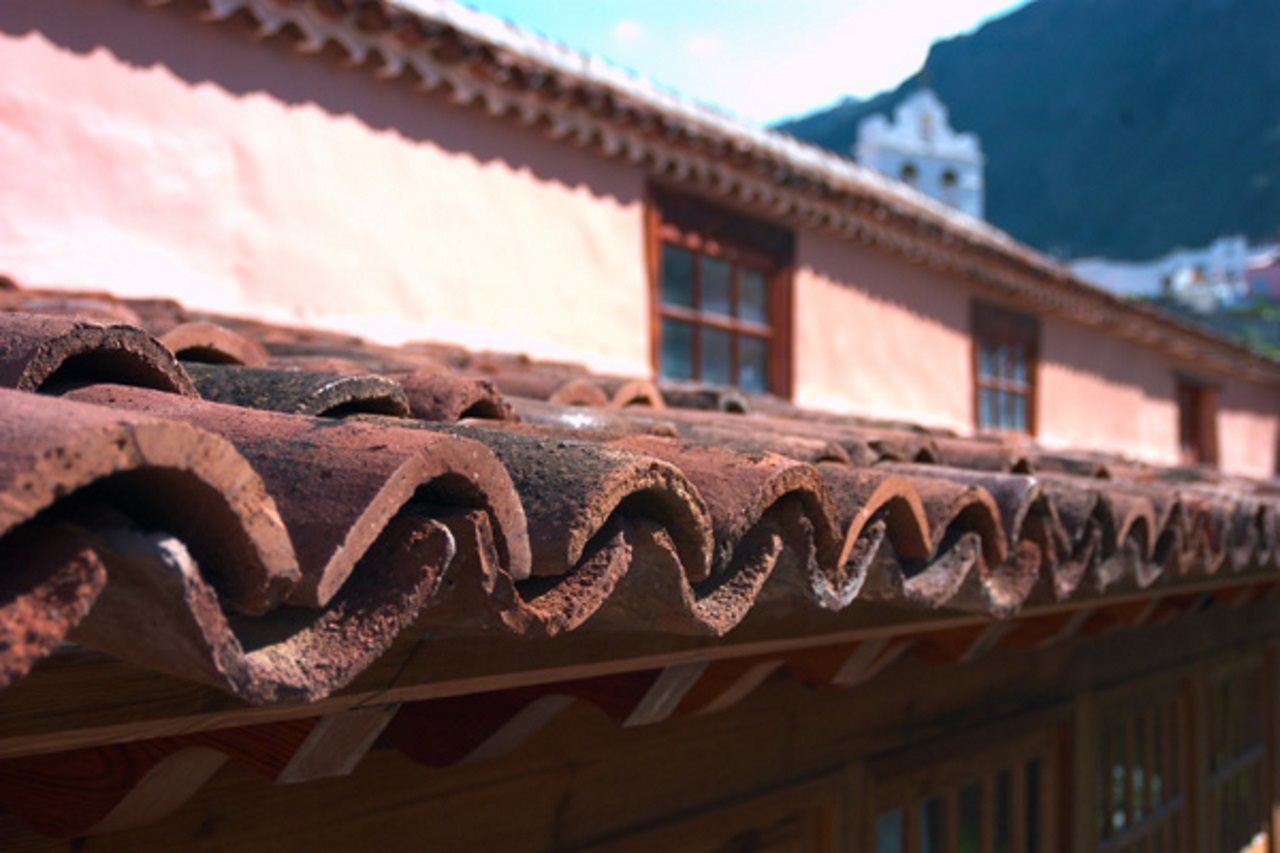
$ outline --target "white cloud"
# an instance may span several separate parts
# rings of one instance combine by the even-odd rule
[[[611,31],[614,38],[620,41],[629,42],[636,40],[643,32],[643,28],[639,22],[633,19],[620,19],[613,27]]]
[[[710,35],[704,35],[691,38],[686,42],[686,48],[689,53],[698,57],[708,57],[713,56],[719,53],[721,45],[720,41],[716,36]]]
[[[717,90],[706,94],[747,115],[761,121],[812,109],[848,94],[865,97],[894,85],[920,68],[934,39],[969,29],[981,18],[1027,1],[1020,0],[895,0],[851,4],[842,15],[832,17],[822,31],[783,41],[760,55],[747,67],[737,69],[736,80],[716,80]]]

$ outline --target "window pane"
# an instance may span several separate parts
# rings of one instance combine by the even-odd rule
[[[982,791],[980,783],[974,783],[961,790],[959,796],[959,823],[957,837],[956,853],[981,853],[982,797]]]
[[[661,290],[663,304],[685,307],[693,307],[693,266],[694,256],[687,249],[663,243],[662,248],[661,275]]]
[[[701,330],[701,345],[700,378],[706,382],[718,384],[732,384],[731,355],[732,337],[729,331],[703,326]]]
[[[769,323],[767,305],[767,281],[765,275],[760,271],[748,268],[739,268],[739,317],[744,320],[764,324]]]
[[[875,826],[875,853],[903,853],[904,848],[903,829],[903,816],[901,808],[880,814],[876,819]]]
[[[768,390],[767,371],[767,343],[764,339],[741,334],[738,340],[739,350],[739,369],[738,386],[743,390],[749,392],[764,392]]]
[[[693,379],[693,327],[690,323],[663,317],[661,328],[661,348],[660,373],[663,378],[674,379]]]
[[[1011,352],[1012,363],[1011,368],[1011,378],[1018,382],[1026,382],[1027,378],[1027,370],[1028,354],[1026,348],[1020,346],[1012,349]]]
[[[979,375],[983,378],[990,378],[994,377],[996,368],[995,363],[995,347],[986,343],[981,343],[979,349]]]
[[[1008,368],[1009,358],[1009,348],[1005,343],[995,344],[993,357],[994,361],[994,369],[993,374],[998,378],[1007,378],[1010,372]]]
[[[1010,428],[1019,432],[1023,432],[1027,431],[1027,406],[1028,400],[1026,396],[1020,394],[1010,393],[1008,395],[1012,409],[1012,415]]]
[[[996,400],[996,392],[983,387],[979,392],[979,427],[986,429],[997,427]]]
[[[1126,798],[1129,789],[1127,760],[1123,725],[1113,729],[1110,736],[1111,752],[1108,763],[1110,775],[1110,802],[1112,806],[1110,818],[1110,828],[1113,833],[1124,829],[1126,825],[1126,814],[1125,810]]]
[[[1008,769],[997,774],[995,789],[994,834],[995,835],[993,848],[996,853],[1010,853],[1012,837],[1012,773]]]
[[[945,803],[941,797],[934,797],[922,804],[920,808],[919,843],[920,853],[942,853],[946,848]]]
[[[723,259],[699,256],[700,265],[701,311],[728,316],[731,315],[731,265]]]
[[[1021,404],[1022,400],[1021,396],[1010,392],[1002,393],[1003,403],[1002,428],[1009,430],[1016,430],[1020,429],[1018,424],[1022,408]]]

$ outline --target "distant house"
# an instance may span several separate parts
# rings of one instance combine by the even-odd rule
[[[1254,297],[1272,302],[1280,302],[1280,247],[1274,247],[1268,251],[1255,255],[1251,260],[1245,272],[1249,294]]]
[[[899,145],[894,176],[750,126],[448,0],[9,0],[0,4],[0,778],[0,849],[791,851],[1226,851],[1274,849],[1280,827],[1280,482],[1280,362],[1097,287],[968,213],[981,213],[981,154],[949,132],[941,105],[924,93],[880,129],[950,146],[947,159]]]
[[[1269,246],[1250,246],[1244,235],[1220,237],[1207,246],[1196,249],[1177,249],[1162,257],[1147,261],[1120,261],[1096,258],[1082,259],[1071,263],[1072,270],[1085,279],[1118,294],[1129,296],[1168,296],[1195,310],[1205,312],[1239,303],[1253,294],[1249,270],[1267,256]]]
[[[876,171],[910,185],[924,194],[979,219],[984,215],[984,159],[979,138],[974,133],[960,133],[951,128],[947,108],[932,89],[922,89],[902,101],[894,110],[892,119],[876,113],[859,122],[853,154],[858,162]]]

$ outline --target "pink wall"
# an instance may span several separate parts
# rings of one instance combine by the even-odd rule
[[[868,247],[804,231],[798,236],[795,287],[795,398],[800,404],[894,419],[903,419],[964,431],[972,426],[971,350],[969,333],[971,290],[964,282]]]
[[[0,12],[0,270],[28,284],[105,288],[132,295],[169,295],[198,306],[342,328],[386,339],[421,337],[586,361],[598,369],[648,374],[648,302],[642,222],[645,173],[399,84],[386,83],[327,59],[297,55],[283,42],[257,42],[232,25],[201,25],[174,9],[150,10],[133,0],[5,0]],[[969,305],[978,292],[966,281],[867,247],[808,232],[799,234],[795,303],[795,389],[799,403],[968,431],[973,427]],[[1178,461],[1173,361],[1063,320],[1045,318],[1042,331],[1038,421],[1043,444],[1117,451],[1158,463]],[[1275,470],[1280,391],[1221,378],[1220,448],[1224,469],[1266,476]]]
[[[1220,411],[1218,420],[1220,463],[1223,470],[1247,476],[1270,477],[1277,473],[1277,452],[1280,448],[1280,391],[1237,381],[1228,381],[1223,385],[1219,401]]]
[[[1051,447],[1091,447],[1124,454],[1155,463],[1174,464],[1179,462],[1178,420],[1175,399],[1174,363],[1161,356],[1095,330],[1048,316],[1041,323],[1038,424],[1040,442]]]
[[[62,2],[54,12],[44,0],[7,0],[0,8],[0,199],[0,269],[28,285],[87,285],[132,294],[167,294],[197,306],[303,320],[392,338],[414,336],[589,360],[599,367],[638,373],[648,371],[648,338],[641,322],[648,305],[641,233],[643,174],[405,87],[379,83],[370,75],[252,40],[235,27],[198,24],[185,14],[124,0]]]
[[[806,405],[923,423],[968,434],[974,428],[970,309],[974,298],[992,299],[956,276],[913,265],[874,249],[807,232],[799,234],[795,301],[796,402]],[[1220,386],[1218,427],[1221,468],[1231,473],[1268,478],[1275,472],[1277,444],[1280,440],[1280,391],[1210,374],[1084,326],[1054,317],[1041,317],[1037,412],[1038,442],[1053,449],[1086,448],[1116,453],[1158,464],[1179,464],[1180,454],[1175,390],[1178,371],[1196,374]]]

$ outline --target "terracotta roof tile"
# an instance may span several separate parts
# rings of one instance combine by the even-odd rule
[[[159,340],[181,361],[220,364],[231,364],[255,367],[265,365],[269,358],[264,347],[256,340],[215,323],[194,321],[179,324],[162,335]]]
[[[1088,453],[1073,454],[796,409],[761,397],[755,414],[725,412],[719,389],[661,389],[568,366],[426,345],[378,348],[351,338],[187,312],[179,306],[87,296],[105,317],[118,304],[194,359],[182,362],[140,328],[20,312],[27,299],[48,305],[40,293],[4,291],[9,312],[0,318],[0,436],[0,549],[8,566],[0,607],[0,679],[16,679],[65,637],[146,667],[219,687],[254,702],[318,698],[355,678],[405,630],[461,635],[488,630],[543,637],[578,630],[721,636],[741,624],[852,610],[892,621],[924,609],[1002,618],[1025,607],[1168,589],[1223,572],[1270,580],[1277,554],[1277,486],[1190,469],[1161,469]],[[589,407],[551,402],[566,384],[594,388]],[[346,362],[352,371],[304,370],[307,359]]]

